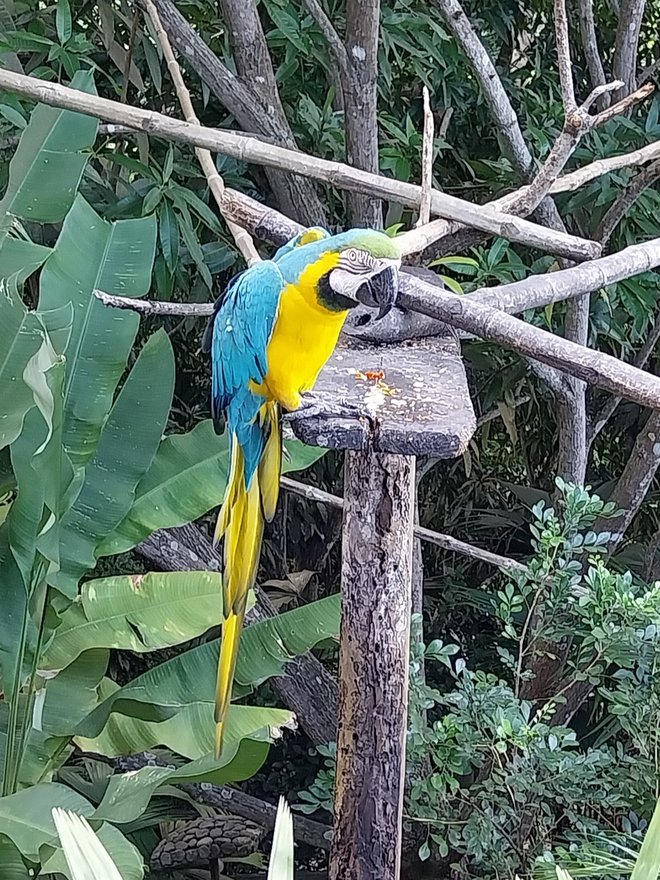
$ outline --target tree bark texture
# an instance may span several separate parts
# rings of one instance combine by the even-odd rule
[[[243,130],[271,137],[281,146],[297,149],[296,143],[280,102],[262,31],[255,7],[251,14],[249,0],[235,3],[224,0],[223,7],[230,28],[239,77],[232,73],[206,44],[176,7],[172,0],[154,0],[159,16],[172,44],[220,102],[232,113]],[[280,209],[308,226],[325,222],[325,212],[314,182],[275,168],[264,169]],[[247,28],[244,34],[239,34],[238,21]]]
[[[340,721],[338,738],[334,836],[329,873],[330,880],[399,880],[407,718],[411,592],[411,562],[415,491],[415,458],[388,453],[346,452],[342,579],[342,616],[340,662]]]
[[[634,91],[637,85],[637,57],[639,37],[646,4],[646,0],[624,0],[620,3],[619,20],[615,42],[615,48],[613,64],[613,79],[622,81],[624,85],[621,89],[614,93],[612,100],[616,102]]]
[[[347,0],[345,45],[348,65],[348,81],[343,83],[347,163],[355,167],[373,173],[379,172],[377,100],[378,44],[380,17],[380,0]],[[350,193],[348,199],[349,224],[353,227],[383,228],[382,206],[380,200],[372,196],[358,193]]]
[[[660,463],[660,411],[652,410],[646,423],[637,436],[634,446],[622,474],[608,500],[614,503],[624,512],[618,517],[597,519],[593,527],[594,531],[608,531],[612,532],[611,551],[619,544],[643,503]]]

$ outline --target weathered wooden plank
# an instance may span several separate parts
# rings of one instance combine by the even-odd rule
[[[330,360],[321,373],[314,388],[314,398],[327,401],[329,413],[343,402],[358,408],[366,417],[303,417],[292,423],[296,436],[308,444],[337,449],[378,451],[406,455],[426,455],[444,459],[457,457],[464,452],[477,427],[458,341],[453,335],[436,336],[384,345],[355,339],[342,338]],[[383,372],[382,385],[376,379],[366,380],[358,375],[370,372]]]

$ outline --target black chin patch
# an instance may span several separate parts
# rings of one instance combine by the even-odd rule
[[[330,283],[330,271],[320,278],[318,286],[318,300],[324,307],[331,311],[345,311],[353,308],[357,305],[356,301],[336,292],[332,287]]]

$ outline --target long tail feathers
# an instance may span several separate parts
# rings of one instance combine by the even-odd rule
[[[224,558],[223,591],[224,617],[217,680],[215,711],[216,729],[216,757],[220,756],[232,689],[240,637],[248,594],[256,579],[263,534],[264,520],[270,521],[275,513],[279,491],[282,446],[279,407],[270,401],[261,408],[259,418],[267,438],[260,462],[248,489],[245,483],[245,469],[243,452],[234,434],[232,440],[231,467],[227,489],[214,534],[214,546],[224,536]]]
[[[234,674],[244,614],[231,614],[223,621],[221,646],[219,660],[216,691],[215,716],[216,723],[215,746],[216,759],[220,757],[222,751],[224,730],[230,702]]]

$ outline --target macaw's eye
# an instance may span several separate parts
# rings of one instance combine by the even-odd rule
[[[356,271],[368,271],[373,267],[374,261],[372,257],[368,252],[354,248],[350,248],[342,253],[341,263],[351,270]]]

